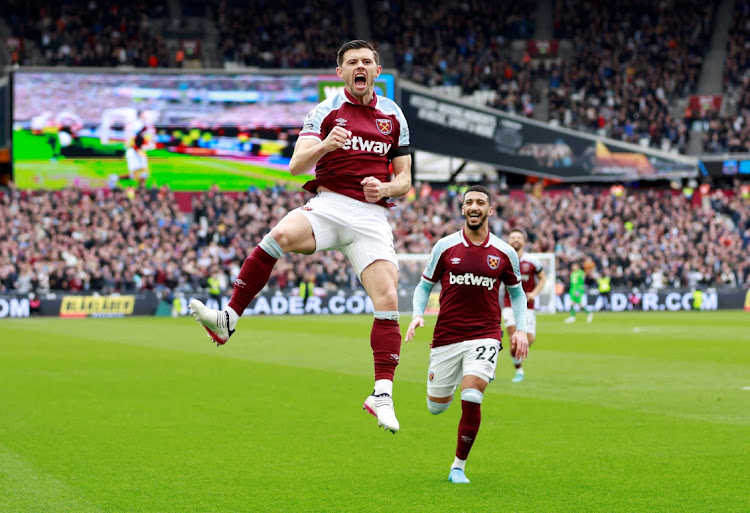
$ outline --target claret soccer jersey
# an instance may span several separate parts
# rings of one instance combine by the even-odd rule
[[[345,89],[319,104],[309,112],[299,136],[300,138],[313,137],[324,140],[335,126],[340,126],[352,132],[352,136],[342,148],[330,152],[321,157],[316,166],[316,178],[305,184],[303,188],[314,193],[318,186],[324,186],[330,190],[366,202],[361,182],[366,176],[372,176],[386,183],[390,178],[389,163],[394,157],[407,154],[409,143],[409,133],[406,120],[401,110],[396,103],[385,97],[373,95],[373,100],[367,105],[357,104]],[[385,206],[387,199],[383,198],[377,203]]]
[[[524,253],[520,258],[519,264],[521,276],[521,280],[523,289],[527,294],[533,291],[537,284],[537,279],[538,275],[543,269],[541,261],[537,258]],[[506,289],[504,297],[504,307],[511,307],[510,296]],[[527,308],[531,310],[535,309],[535,301],[527,301]]]
[[[501,307],[499,294],[501,282],[507,287],[521,287],[521,280],[517,253],[512,247],[491,233],[482,244],[476,245],[469,241],[462,230],[438,241],[434,247],[422,277],[433,283],[440,281],[442,288],[440,299],[441,308],[434,334],[432,348],[472,339],[487,338],[501,339]]]

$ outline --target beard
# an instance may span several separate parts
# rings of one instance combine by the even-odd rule
[[[477,231],[481,229],[484,225],[488,217],[487,215],[481,215],[476,221],[467,215],[466,218],[466,227],[473,231]]]

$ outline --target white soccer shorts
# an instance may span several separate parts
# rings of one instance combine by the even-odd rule
[[[333,249],[341,251],[348,259],[359,277],[366,267],[378,260],[386,260],[393,263],[398,268],[392,232],[387,215],[387,209],[374,203],[366,203],[334,192],[322,191],[297,210],[305,216],[311,224],[316,242],[316,252]]]
[[[466,374],[480,377],[489,383],[494,379],[500,344],[499,340],[491,338],[486,338],[465,341],[431,349],[427,385],[427,395],[438,398],[452,396]]]
[[[514,313],[511,307],[503,307],[501,313],[503,324],[503,328],[506,329],[509,327],[516,327]],[[527,314],[526,318],[527,324],[527,334],[536,335],[536,311],[531,309],[527,309]]]

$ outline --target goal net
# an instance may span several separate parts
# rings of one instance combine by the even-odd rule
[[[400,269],[399,286],[399,302],[401,311],[411,313],[413,292],[420,279],[430,254],[397,254]],[[556,261],[554,253],[526,253],[537,258],[541,261],[547,279],[545,285],[536,299],[536,310],[540,313],[554,313],[556,302],[555,292],[556,276]],[[425,314],[437,314],[439,306],[440,283],[438,283],[433,289],[427,304]]]

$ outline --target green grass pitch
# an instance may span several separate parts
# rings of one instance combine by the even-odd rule
[[[211,512],[280,511],[487,512],[746,512],[750,506],[750,314],[743,312],[598,314],[593,324],[563,325],[561,315],[539,317],[539,337],[526,364],[527,381],[512,385],[512,367],[506,351],[501,352],[497,376],[484,398],[482,427],[466,468],[470,485],[451,485],[446,479],[454,454],[460,402],[442,416],[432,416],[425,408],[426,370],[433,317],[412,343],[404,344],[394,394],[401,430],[396,436],[377,429],[375,420],[360,409],[372,386],[369,316],[245,318],[231,341],[221,349],[212,346],[200,328],[187,318],[63,319],[4,320],[0,322],[0,504],[2,512]]]

